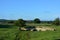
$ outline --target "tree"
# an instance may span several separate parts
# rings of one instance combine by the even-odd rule
[[[19,19],[15,22],[15,26],[16,25],[20,27],[24,27],[25,25],[25,21],[23,19]]]
[[[56,18],[53,22],[53,24],[58,25],[60,25],[60,19],[58,18]]]
[[[40,19],[36,18],[34,19],[34,23],[40,23],[41,22]]]

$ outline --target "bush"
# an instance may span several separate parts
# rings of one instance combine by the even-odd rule
[[[15,23],[16,26],[23,27],[25,26],[25,21],[22,19],[18,19]]]
[[[60,19],[58,18],[56,18],[53,22],[54,25],[60,25]]]

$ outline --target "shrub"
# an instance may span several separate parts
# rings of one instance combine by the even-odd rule
[[[23,27],[25,26],[25,21],[22,19],[18,19],[15,23],[16,26]]]
[[[54,25],[60,25],[60,19],[58,18],[56,18],[53,22]]]

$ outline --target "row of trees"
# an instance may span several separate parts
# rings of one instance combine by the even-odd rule
[[[15,21],[15,25],[18,26],[22,27],[26,26],[26,21],[22,19],[17,19],[19,20]],[[40,19],[36,18],[35,20],[34,18],[34,23],[40,23],[41,22]]]
[[[15,23],[15,25],[22,27],[26,26],[26,23],[25,25],[26,21],[22,19],[18,19]],[[57,18],[51,23],[55,25],[60,25],[60,19],[58,18]],[[41,23],[41,20],[38,18],[37,18],[32,21],[35,23]]]

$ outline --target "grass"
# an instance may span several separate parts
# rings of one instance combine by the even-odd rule
[[[46,32],[38,31],[40,32],[36,31],[32,31],[34,32],[28,31],[20,31],[19,32],[18,27],[12,26],[9,28],[8,29],[9,26],[6,28],[0,28],[0,40],[54,40],[58,38],[60,38],[60,26],[56,26],[52,25],[48,27],[52,27],[56,28],[56,31],[44,31]],[[5,27],[5,25],[3,26]],[[45,27],[46,27],[46,26],[45,25]],[[17,35],[19,36],[16,36]]]
[[[0,40],[14,40],[17,32],[19,30],[17,28],[12,26],[12,28],[8,28],[8,26],[6,29],[4,24],[4,28],[0,28]],[[1,24],[1,26],[2,26],[2,25]]]
[[[60,38],[60,26],[51,25],[51,26],[48,27],[52,27],[56,28],[56,31],[44,31],[46,32],[38,31],[40,32],[36,31],[32,31],[34,32],[28,31],[22,31],[21,35],[19,35],[23,37],[21,38],[25,40],[25,36],[27,39],[28,40],[54,40]],[[29,34],[29,35],[28,36],[28,34]]]

